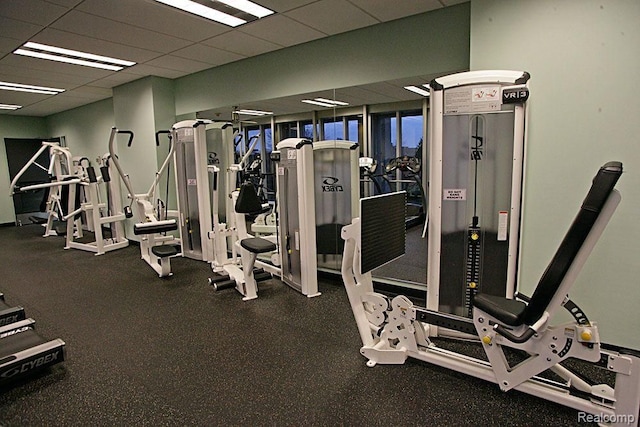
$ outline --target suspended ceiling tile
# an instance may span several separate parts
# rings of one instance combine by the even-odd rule
[[[43,29],[44,27],[40,25],[32,24],[25,22],[12,19],[6,17],[0,16],[0,38],[6,38],[12,40],[16,40],[20,41],[24,39],[28,39]]]
[[[438,0],[406,0],[389,2],[389,0],[348,0],[352,3],[381,21],[389,21],[411,15],[418,14],[444,7]]]
[[[64,74],[47,72],[40,70],[29,70],[25,72],[19,72],[22,70],[11,67],[5,67],[0,64],[0,81],[4,81],[14,83],[34,85],[45,86],[68,90],[91,82],[94,79],[80,76],[72,76]]]
[[[299,22],[324,33],[332,35],[376,24],[380,22],[354,5],[345,0],[325,0],[307,5],[285,13],[285,15]]]
[[[138,78],[149,76],[156,76],[170,79],[174,79],[185,75],[186,72],[152,65],[144,64],[139,64],[134,66],[127,69],[128,73],[138,75]],[[211,67],[208,64],[207,67]]]
[[[219,49],[215,47],[207,46],[200,44],[195,44],[186,48],[173,52],[172,55],[180,58],[184,58],[209,64],[209,67],[214,64],[216,66],[235,61],[245,58],[245,56],[235,53]]]
[[[87,80],[102,78],[114,72],[95,68],[63,63],[47,60],[11,54],[2,59],[1,64],[7,66],[21,69],[26,74],[32,71],[42,71],[54,74],[59,73],[62,75],[75,76],[81,79],[89,79]]]
[[[43,0],[47,2],[71,8],[72,7],[77,5],[83,2],[83,0]]]
[[[12,52],[22,44],[22,42],[12,39],[5,38],[0,36],[0,57],[1,58],[12,53]],[[2,60],[0,60],[0,64]]]
[[[249,23],[239,27],[238,31],[284,46],[291,46],[327,36],[326,34],[295,21],[283,15],[275,15]]]
[[[79,98],[94,99],[98,98],[102,99],[111,97],[113,93],[110,88],[104,88],[96,86],[90,85],[85,85],[64,93],[65,95],[74,97]]]
[[[140,79],[142,75],[120,71],[122,72],[114,73],[108,76],[91,82],[92,86],[105,88],[109,89],[127,83]]]
[[[238,54],[247,57],[254,56],[282,48],[284,46],[237,31],[230,31],[202,42],[205,45],[214,47]]]
[[[130,25],[78,11],[72,11],[54,23],[52,27],[59,30],[77,34],[101,40],[163,53],[168,53],[191,44],[188,40],[176,38]]]
[[[97,54],[140,63],[157,57],[162,54],[152,50],[148,50],[103,40],[99,40],[94,38],[55,29],[47,28],[31,40],[36,42]]]
[[[167,35],[196,42],[222,33],[229,30],[227,26],[198,17],[168,6],[152,1],[112,0],[107,1],[101,0],[86,0],[76,8],[88,13]]]
[[[69,8],[39,0],[1,0],[0,5],[0,15],[9,18],[33,24],[42,25],[48,25],[66,13]]]
[[[88,99],[85,97],[67,96],[63,95],[57,95],[50,98],[34,104],[26,106],[13,114],[35,116],[46,116],[86,105],[110,97],[98,97],[98,96]]]
[[[278,13],[282,13],[317,1],[318,0],[253,0],[257,3],[274,11]]]
[[[8,104],[21,105],[23,106],[32,104],[44,100],[54,95],[47,95],[37,94],[22,92],[9,91],[5,90],[0,90],[0,103],[4,104]]]
[[[193,73],[206,69],[211,68],[211,64],[199,61],[196,61],[171,55],[166,55],[147,62],[143,65],[147,66],[160,67],[181,72],[181,75]]]

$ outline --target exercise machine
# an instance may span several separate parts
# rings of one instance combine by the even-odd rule
[[[127,247],[129,242],[125,235],[123,222],[126,218],[123,210],[119,182],[110,180],[113,172],[111,158],[107,153],[102,158],[98,159],[100,163],[99,176],[87,158],[77,159],[78,174],[81,178],[79,182],[68,186],[68,204],[67,213],[62,217],[66,224],[66,244],[65,249],[78,249],[93,252],[97,255],[101,255],[107,252]],[[91,242],[83,242],[84,232],[81,222],[75,219],[86,218],[87,231],[92,232],[95,240]],[[101,186],[106,188],[106,202],[102,201]],[[105,237],[106,228],[109,228],[109,238]],[[77,197],[80,192],[83,196]]]
[[[128,198],[131,202],[125,209],[125,216],[129,218],[135,215],[134,234],[140,236],[141,258],[155,270],[159,277],[164,277],[172,275],[170,262],[171,258],[180,255],[182,238],[169,234],[178,229],[178,224],[176,219],[177,213],[166,209],[160,209],[156,194],[160,180],[167,171],[174,154],[174,145],[172,141],[172,134],[168,131],[160,131],[156,133],[156,146],[160,145],[159,135],[168,134],[170,147],[167,155],[156,175],[147,193],[135,193],[129,177],[122,169],[115,151],[116,145],[116,139],[118,135],[124,135],[128,137],[127,146],[131,146],[134,136],[133,132],[126,130],[120,130],[113,127],[110,134],[109,143],[109,156],[128,192]]]
[[[359,146],[357,142],[345,140],[325,140],[313,142],[313,181],[299,181],[297,186],[312,186],[315,205],[315,214],[314,219],[315,225],[317,266],[319,271],[334,273],[339,272],[340,268],[344,243],[340,236],[340,232],[343,226],[349,224],[353,217],[357,216],[360,191],[359,184]]]
[[[63,220],[67,212],[68,204],[68,186],[78,184],[80,179],[75,172],[73,157],[68,147],[61,147],[59,143],[43,141],[40,148],[15,176],[10,185],[10,194],[44,189],[46,198],[44,211],[46,215],[45,229],[43,237],[53,236],[66,233],[66,226],[59,229],[55,226]],[[20,179],[32,165],[48,171],[49,182],[18,187],[18,183]],[[49,155],[49,163],[46,167],[38,163],[38,159],[46,150]]]
[[[47,340],[35,332],[35,321],[30,318],[25,318],[24,311],[21,307],[17,307],[9,317],[3,317],[0,323],[0,386],[13,381],[24,378],[35,372],[48,368],[63,361],[65,357],[65,342],[60,339]],[[0,306],[5,307],[4,297],[0,297]],[[1,310],[0,315],[4,316],[5,310]]]
[[[215,262],[217,247],[232,245],[230,232],[234,227],[235,214],[230,199],[232,191],[236,189],[237,171],[234,160],[235,134],[232,124],[227,122],[215,122],[205,119],[184,120],[173,125],[171,130],[175,147],[175,171],[180,227],[183,243],[182,253],[184,257],[211,263]],[[220,188],[227,197],[219,198]]]
[[[272,153],[272,158],[276,163],[276,186],[279,227],[279,245],[281,253],[282,273],[282,281],[294,289],[309,297],[318,296],[317,269],[315,222],[315,200],[312,186],[306,186],[299,184],[304,181],[313,182],[313,148],[311,140],[299,138],[288,138],[276,144],[276,151]]]
[[[399,193],[361,200],[361,216],[341,231],[345,246],[342,268],[342,276],[363,345],[359,352],[368,359],[367,365],[372,367],[378,364],[402,364],[410,357],[496,383],[504,391],[516,390],[558,403],[610,421],[612,425],[637,425],[640,406],[640,352],[612,346],[601,342],[597,326],[569,297],[569,291],[622,198],[614,187],[622,173],[622,163],[609,161],[599,169],[577,215],[531,297],[519,294],[513,299],[479,292],[471,298],[472,318],[415,306],[409,298],[399,295],[391,299],[374,291],[370,270],[404,254],[403,194]],[[489,362],[437,346],[433,338],[442,327],[477,338]],[[582,374],[573,371],[562,364],[569,358],[591,363],[615,375],[615,384],[593,384]],[[574,320],[556,325],[550,324],[553,317],[562,307],[568,310]],[[513,354],[519,355],[518,361],[513,363]],[[386,251],[378,250],[384,241]]]
[[[228,167],[226,180],[228,184],[235,183],[239,174],[243,174],[245,182],[236,190],[230,191],[231,201],[226,203],[233,209],[233,214],[227,214],[227,223],[219,223],[218,215],[214,215],[214,229],[213,236],[215,251],[215,257],[212,267],[216,276],[209,278],[209,284],[213,285],[215,291],[233,287],[243,296],[243,300],[251,300],[258,297],[258,282],[270,279],[274,276],[281,277],[280,258],[276,235],[258,237],[248,233],[246,216],[253,216],[264,213],[270,209],[269,203],[264,204],[248,174],[245,166],[258,141],[258,136],[251,137],[249,148],[239,162]],[[212,187],[213,211],[217,212],[218,197],[216,184],[220,181],[214,178]],[[211,173],[216,174],[221,173],[218,167],[213,167]],[[226,245],[230,240],[229,247]]]
[[[402,156],[391,159],[385,166],[385,175],[392,175],[399,171],[400,179],[384,177],[392,189],[395,183],[399,183],[406,187],[407,199],[416,199],[409,196],[409,188],[418,188],[419,204],[408,200],[406,211],[405,223],[407,228],[415,226],[425,222],[427,218],[427,200],[425,192],[421,182],[421,178],[420,174],[422,169],[421,161],[417,157],[405,156]]]
[[[317,270],[338,271],[343,244],[338,234],[343,225],[348,224],[357,211],[357,201],[359,197],[359,187],[358,144],[351,141],[330,140],[313,142],[302,138],[288,138],[277,144],[277,150],[272,156],[277,165],[277,201],[279,217],[279,237],[282,256],[282,281],[308,297],[320,295],[318,291]]]
[[[527,85],[529,74],[521,71],[490,71],[466,72],[438,78],[430,82],[429,175],[429,203],[427,278],[427,309],[471,317],[473,295],[479,292],[499,296],[512,297],[516,288],[516,276],[518,261],[525,146],[525,119],[529,91]]]
[[[360,197],[368,197],[377,194],[382,194],[382,187],[376,178],[377,178],[376,172],[378,165],[377,161],[370,157],[359,157],[360,183]],[[374,187],[372,192],[371,184]]]
[[[214,272],[223,270],[225,274],[220,274],[209,279],[209,283],[214,286],[215,291],[233,287],[242,295],[245,301],[254,299],[258,297],[258,283],[276,277],[281,278],[280,256],[277,243],[277,237],[273,235],[262,237],[257,237],[248,233],[245,215],[253,215],[264,212],[265,208],[260,199],[254,186],[251,182],[245,182],[239,190],[232,193],[232,201],[237,217],[235,231],[235,238],[232,249],[233,257],[229,261],[222,264],[221,268],[214,268]],[[257,258],[265,253],[269,260]],[[240,254],[239,260],[236,254]]]
[[[212,230],[212,215],[210,195],[210,183],[207,165],[208,154],[206,136],[206,127],[213,122],[207,120],[199,119],[182,121],[173,125],[171,131],[174,139],[175,153],[175,170],[178,205],[178,210],[180,214],[180,232],[183,238],[182,256],[189,258],[209,262],[213,261],[213,252],[212,243],[207,234]]]

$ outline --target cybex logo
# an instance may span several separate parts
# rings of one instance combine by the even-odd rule
[[[482,160],[483,156],[483,148],[484,138],[480,136],[471,136],[473,137],[471,138],[475,140],[475,146],[472,146],[470,152],[471,156],[471,160],[478,161]]]
[[[27,372],[34,369],[54,363],[58,360],[59,350],[54,351],[54,352],[44,355],[33,360],[27,361],[15,367],[9,369],[1,373],[0,376],[2,378],[10,378],[18,374]]]
[[[337,177],[334,177],[329,176],[325,177],[321,177],[324,179],[322,181],[323,185],[321,186],[323,192],[343,192],[344,190],[342,185],[338,184],[339,180]]]

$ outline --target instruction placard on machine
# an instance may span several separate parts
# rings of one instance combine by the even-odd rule
[[[448,89],[444,93],[444,114],[467,113],[475,113],[497,111],[501,110],[501,90],[499,85],[493,85],[489,86],[480,86],[460,87]]]

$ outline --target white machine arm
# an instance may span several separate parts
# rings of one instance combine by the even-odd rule
[[[108,144],[110,157],[123,181],[129,193],[129,197],[133,199],[135,197],[135,193],[132,186],[128,175],[124,173],[117,156],[115,152],[115,142],[117,134],[125,134],[129,136],[127,146],[131,146],[134,136],[133,132],[131,131],[118,130],[116,127],[112,127]]]

